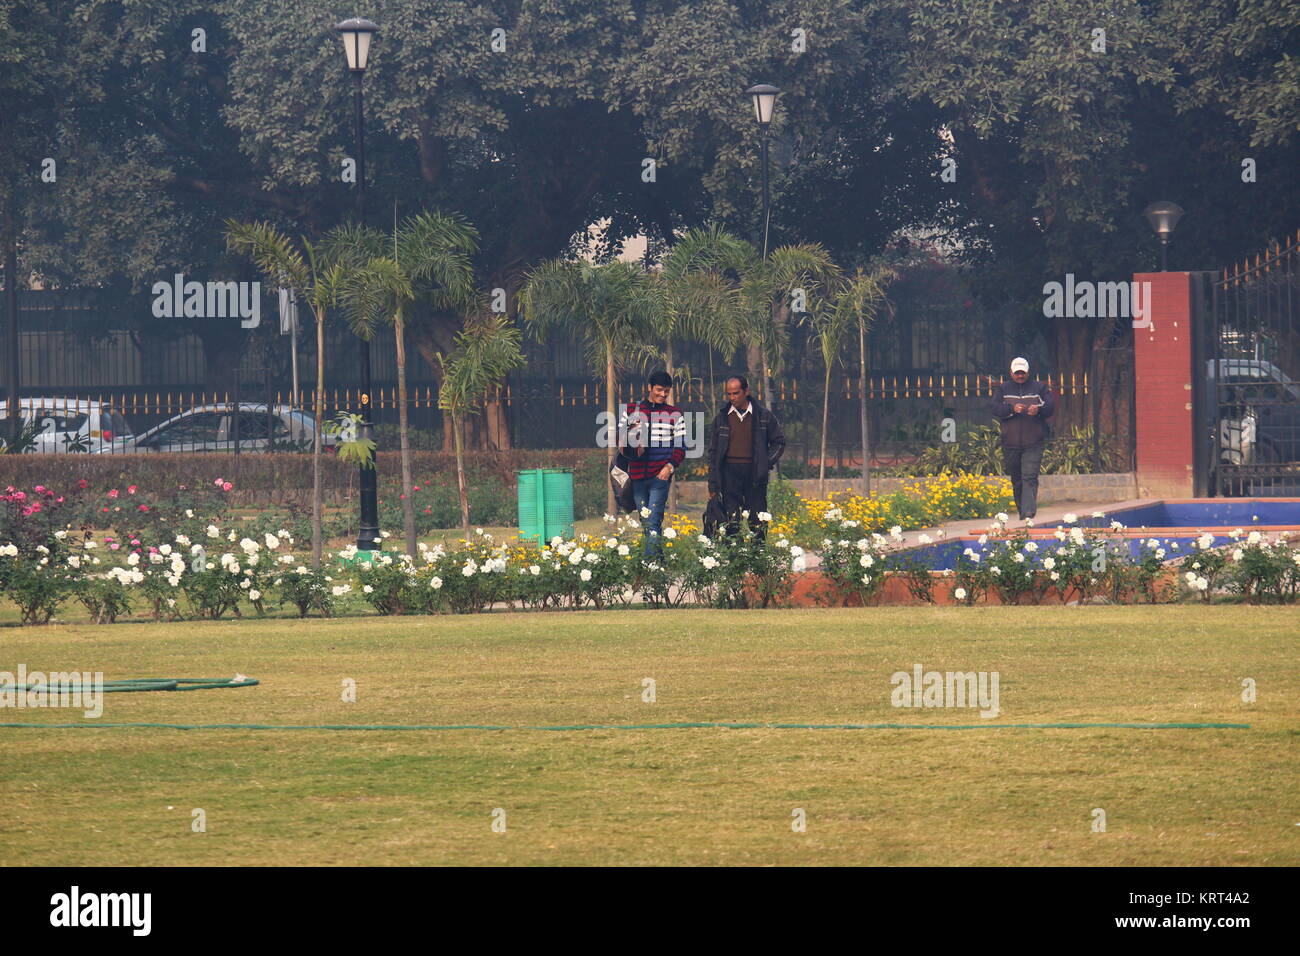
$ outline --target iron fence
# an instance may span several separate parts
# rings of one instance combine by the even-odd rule
[[[1300,496],[1300,231],[1248,260],[1223,270],[1221,274],[1198,273],[1192,295],[1197,327],[1194,342],[1194,417],[1197,422],[1197,491],[1223,496]]]

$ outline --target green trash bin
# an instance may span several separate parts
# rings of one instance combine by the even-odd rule
[[[573,471],[565,469],[529,469],[518,472],[519,538],[545,543],[557,535],[566,538],[573,537],[573,502],[574,498]]]

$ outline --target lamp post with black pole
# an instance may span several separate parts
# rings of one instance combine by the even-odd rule
[[[758,84],[745,91],[752,98],[756,119],[760,127],[761,137],[762,215],[762,257],[767,260],[770,215],[769,194],[769,164],[768,133],[774,110],[775,101],[780,92],[778,88],[769,84]],[[762,356],[762,370],[763,400],[771,407],[770,385],[767,358],[765,350]]]
[[[362,80],[367,67],[372,37],[378,30],[377,25],[367,19],[353,18],[337,24],[336,29],[342,37],[348,68],[354,80],[355,124],[357,160],[356,177],[357,192],[356,215],[358,224],[365,225],[365,169],[363,91]],[[357,547],[358,552],[375,550],[380,538],[377,505],[377,469],[373,460],[370,467],[361,467],[359,476],[360,514]],[[361,376],[360,391],[361,415],[359,438],[373,441],[370,346],[369,339],[361,338],[359,344]]]

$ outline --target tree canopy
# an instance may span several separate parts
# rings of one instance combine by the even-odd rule
[[[688,228],[713,220],[750,239],[758,229],[758,130],[744,89],[771,81],[783,90],[772,127],[772,245],[819,243],[846,269],[866,262],[901,232],[938,235],[975,267],[980,295],[1028,323],[1041,307],[1041,283],[1064,273],[1114,278],[1155,265],[1156,247],[1139,211],[1152,199],[1174,199],[1189,211],[1170,255],[1173,268],[1216,268],[1254,252],[1299,223],[1300,21],[1295,0],[1035,0],[615,0],[597,5],[584,0],[376,0],[365,13],[380,25],[364,81],[370,209],[409,214],[432,207],[462,213],[482,234],[475,270],[485,287],[507,289],[511,313],[521,277],[537,262],[570,251],[592,221],[611,220],[600,251],[608,257],[625,237],[645,232],[659,249]],[[353,147],[351,90],[334,24],[339,8],[322,0],[270,5],[255,0],[0,0],[0,205],[20,247],[21,274],[38,273],[47,283],[141,290],[176,271],[234,278],[246,265],[224,251],[223,220],[268,219],[294,234],[318,236],[350,214],[354,187],[342,174]],[[411,316],[411,334],[426,360],[453,347],[459,316],[431,308]],[[1049,344],[1066,364],[1082,346],[1049,329]],[[57,181],[42,180],[44,159],[56,160]],[[1255,181],[1243,181],[1244,161],[1252,160]]]

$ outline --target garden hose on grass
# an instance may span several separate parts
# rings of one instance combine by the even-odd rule
[[[95,684],[60,684],[55,687],[26,684],[13,687],[15,693],[36,692],[40,693],[61,694],[65,691],[69,694],[78,693],[88,690],[99,693],[164,691],[185,691],[247,687],[259,685],[259,680],[238,674],[232,679],[194,678],[139,678],[105,681]]]
[[[187,678],[142,678],[107,681],[103,681],[103,692],[190,691],[197,690],[235,688],[255,686],[261,683],[256,679],[238,675],[231,679]]]

